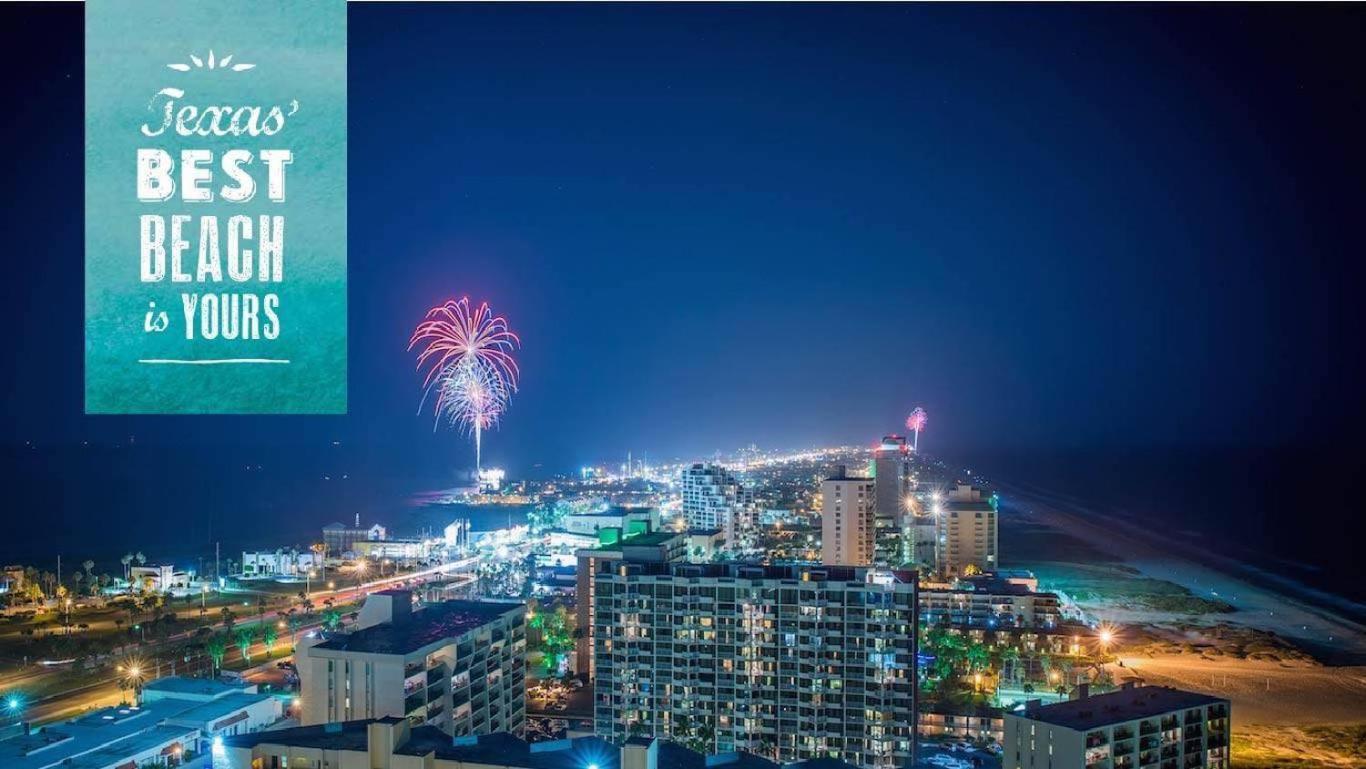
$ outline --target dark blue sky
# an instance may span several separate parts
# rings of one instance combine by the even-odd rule
[[[465,443],[415,415],[419,389],[405,339],[428,305],[460,294],[490,300],[523,336],[523,388],[486,449],[492,462],[559,469],[633,450],[668,456],[740,446],[870,441],[920,403],[931,411],[926,445],[964,455],[1030,444],[1048,448],[1247,444],[1322,445],[1360,424],[1358,261],[1363,201],[1362,12],[1358,6],[1145,6],[420,5],[361,4],[350,7],[351,415],[344,418],[91,418],[81,415],[81,6],[0,6],[5,202],[0,214],[10,250],[0,301],[8,342],[4,442],[172,441],[207,447],[240,442],[320,444],[334,439],[383,445],[386,461],[447,466],[465,461]]]

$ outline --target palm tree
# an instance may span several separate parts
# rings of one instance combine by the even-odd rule
[[[295,610],[291,608],[286,614],[286,623],[291,634],[290,645],[293,650],[296,640],[296,633],[298,629],[302,624],[302,618],[297,615]]]
[[[249,625],[245,625],[236,629],[234,637],[235,644],[239,650],[245,662],[250,663],[250,648],[255,640],[256,632],[256,628]]]
[[[278,637],[277,626],[273,623],[265,623],[262,629],[262,640],[265,646],[268,658],[272,652]]]
[[[124,569],[124,578],[126,584],[130,581],[129,575],[130,565],[134,558],[133,553],[127,553],[119,559]]]
[[[1002,653],[1002,658],[1003,674],[1007,674],[1012,683],[1018,683],[1020,652],[1015,646],[1008,646]]]
[[[213,668],[215,672],[221,668],[226,652],[228,644],[226,634],[214,634],[205,641],[205,650],[211,660]]]

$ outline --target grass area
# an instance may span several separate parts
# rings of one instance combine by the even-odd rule
[[[1366,767],[1366,724],[1347,725],[1292,727],[1256,727],[1245,733],[1234,733],[1232,740],[1232,764],[1242,769],[1297,769],[1313,767]]]
[[[5,693],[19,693],[26,701],[32,701],[55,694],[103,682],[109,679],[108,672],[101,670],[91,670],[72,668],[53,675],[36,677],[5,689]]]
[[[1056,562],[1042,562],[1029,565],[1039,579],[1042,588],[1060,590],[1081,604],[1108,604],[1130,609],[1149,610],[1194,615],[1233,612],[1235,608],[1226,602],[1197,596],[1185,587],[1166,581],[1143,576],[1130,567],[1115,563],[1092,565]]]
[[[1170,625],[1152,625],[1145,627],[1131,627],[1126,629],[1126,652],[1149,655],[1172,654],[1198,655],[1209,660],[1252,660],[1268,662],[1314,664],[1313,657],[1272,633],[1242,626],[1220,623],[1211,626],[1181,623]]]

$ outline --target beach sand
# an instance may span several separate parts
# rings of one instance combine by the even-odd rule
[[[1144,576],[1186,587],[1195,596],[1226,602],[1236,611],[1203,616],[1211,623],[1224,622],[1272,633],[1328,662],[1366,665],[1366,626],[1356,618],[1366,616],[1366,607],[1258,572],[1226,558],[1199,550],[1199,546],[1183,542],[1181,532],[1149,530],[1090,510],[1067,497],[1006,486],[1012,504],[1003,515],[1018,515],[1028,522],[1063,532],[1097,551],[1107,553]],[[1200,618],[1171,612],[1143,610],[1106,602],[1083,602],[1083,607],[1101,621],[1134,624],[1191,622]],[[1010,556],[1010,541],[1003,537],[1002,562],[1008,565],[1029,565]]]
[[[1233,710],[1234,766],[1279,769],[1317,766],[1366,768],[1366,625],[1366,606],[1304,587],[1203,550],[1197,538],[1166,527],[1155,531],[1102,514],[1071,498],[1040,491],[1002,486],[1007,502],[1002,518],[1002,564],[1009,568],[1035,568],[1045,590],[1051,581],[1075,590],[1078,607],[1094,620],[1122,625],[1116,651],[1121,663],[1107,666],[1115,681],[1131,679],[1229,698]]]

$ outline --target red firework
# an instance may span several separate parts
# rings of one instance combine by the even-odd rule
[[[498,379],[507,391],[516,391],[519,369],[512,354],[520,345],[520,338],[508,328],[506,318],[494,315],[486,302],[472,309],[468,297],[456,301],[449,301],[428,311],[425,320],[418,325],[410,339],[409,351],[422,345],[417,361],[418,370],[427,367],[423,388],[430,388],[435,381],[461,363],[481,366]]]
[[[927,421],[927,412],[922,407],[916,407],[908,417],[905,424],[908,431],[918,433],[925,428]]]

